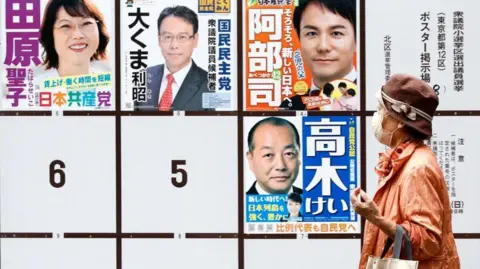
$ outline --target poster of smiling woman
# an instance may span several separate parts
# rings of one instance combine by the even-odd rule
[[[4,0],[2,4],[0,16],[2,33],[0,37],[0,56],[2,61],[0,78],[1,94],[0,110],[115,110],[114,66],[115,62],[114,39],[114,10],[115,4],[113,0]]]

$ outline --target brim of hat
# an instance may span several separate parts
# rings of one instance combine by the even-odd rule
[[[378,90],[375,95],[376,98],[381,105],[386,109],[390,116],[410,127],[425,135],[430,136],[432,136],[432,124],[426,120],[422,118],[417,114],[417,119],[416,121],[412,121],[395,111],[391,108],[391,104],[389,102],[385,102],[384,98],[382,96],[381,90]]]

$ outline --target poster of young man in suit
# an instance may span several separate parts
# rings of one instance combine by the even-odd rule
[[[361,90],[359,88],[359,45],[358,4],[356,0],[287,0],[272,2],[261,0],[248,0],[245,5],[244,10],[246,25],[244,35],[245,57],[244,86],[245,109],[249,111],[294,110],[327,110],[334,111],[359,110]],[[340,89],[340,84],[346,84],[347,90],[352,89],[353,94],[348,94]]]
[[[350,194],[359,184],[358,124],[357,118],[349,116],[331,116],[327,117],[309,116],[292,116],[288,117],[251,117],[245,118],[244,134],[245,155],[244,154],[245,233],[360,233],[359,218],[350,205]]]
[[[122,86],[122,110],[149,111],[224,111],[236,110],[236,93],[237,83],[235,70],[237,65],[236,36],[236,0],[223,1],[203,0],[180,0],[172,2],[159,0],[142,0],[122,4]]]
[[[0,58],[0,110],[40,110],[44,111],[63,110],[115,110],[115,32],[114,1],[80,0],[67,1],[59,0],[4,0],[0,5]]]

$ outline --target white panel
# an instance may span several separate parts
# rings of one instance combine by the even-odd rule
[[[301,268],[357,268],[360,260],[360,240],[356,239],[321,239],[299,240],[273,240],[268,239],[264,240],[245,240],[245,269],[253,269],[274,268],[278,269]],[[348,253],[348,258],[345,258],[345,253]]]
[[[479,251],[480,247],[480,239],[456,239],[457,250],[460,258],[461,269],[476,269],[480,268],[480,260],[478,256]]]
[[[145,239],[131,239],[123,241],[123,269],[135,269],[139,268],[146,269],[169,268],[174,269],[206,268],[217,269],[233,269],[238,268],[238,241],[235,239],[207,239],[167,240]]]
[[[0,117],[1,130],[0,135],[0,163],[1,232],[115,232],[115,131],[114,127],[115,119],[111,117]],[[62,160],[66,166],[63,170],[66,175],[65,185],[57,189],[50,184],[50,164],[55,160]],[[56,176],[57,184],[61,177]],[[60,169],[56,165],[53,169]]]
[[[26,239],[1,239],[1,262],[0,267],[7,269],[29,269],[33,268],[58,269],[83,269],[87,268],[92,269],[116,269],[116,248],[115,239],[34,239],[30,240]]]
[[[465,0],[452,1],[448,0],[406,0],[402,1],[386,0],[370,0],[365,2],[366,18],[366,52],[368,59],[366,66],[367,110],[374,110],[376,105],[373,95],[385,82],[386,64],[387,64],[385,46],[389,46],[384,41],[386,36],[391,36],[390,53],[390,73],[407,73],[420,77],[425,70],[422,70],[422,53],[430,53],[430,83],[433,87],[435,83],[439,85],[440,110],[479,110],[476,74],[477,70],[478,48],[480,44],[477,27],[480,23],[480,18],[476,12],[478,5],[475,1]],[[463,12],[463,29],[461,35],[464,39],[463,44],[454,44],[454,13],[458,11]],[[463,67],[463,91],[455,92],[455,74],[454,65]],[[453,51],[458,47],[462,48],[463,58],[463,63],[455,63],[456,56]],[[438,24],[438,17],[443,15],[445,19],[445,25]],[[430,13],[429,20],[422,20],[422,13]],[[439,65],[439,60],[444,61],[441,57],[445,57],[445,68]],[[439,31],[439,25],[445,27],[445,32]],[[444,48],[438,46],[443,42]],[[427,36],[428,40],[423,41]],[[423,28],[427,26],[428,30]]]
[[[238,232],[237,223],[238,217],[237,124],[237,117],[124,117],[122,121],[122,179],[123,232],[191,232],[195,233]],[[187,170],[188,182],[183,188],[176,188],[172,183],[172,176],[181,180],[181,173],[172,173],[172,160],[185,160],[187,165],[179,165],[178,168]]]
[[[478,214],[477,206],[480,202],[479,196],[472,190],[480,189],[480,184],[477,174],[470,172],[474,171],[480,162],[477,152],[480,147],[480,140],[478,140],[476,133],[471,131],[472,126],[477,126],[480,122],[480,117],[460,117],[438,116],[434,118],[432,148],[435,140],[437,144],[437,158],[443,169],[445,180],[450,189],[450,199],[452,203],[453,217],[452,224],[454,233],[480,233],[480,218]],[[367,192],[371,197],[375,193],[378,177],[373,170],[378,160],[378,153],[385,149],[374,137],[371,126],[371,117],[367,117],[367,146],[369,150],[367,154]],[[445,145],[443,148],[444,152],[440,154],[440,141],[456,141],[455,162],[452,161],[452,155],[451,146],[448,152],[450,156],[446,156]],[[459,213],[459,208],[456,208],[456,204],[463,205],[463,213]],[[463,139],[464,145],[458,145],[459,139]],[[449,164],[448,174],[446,165],[448,158]],[[455,166],[455,175],[452,172],[452,166]],[[460,162],[460,156],[464,156],[463,158],[464,162]],[[453,197],[453,191],[455,187],[455,197]],[[453,176],[455,176],[455,181],[453,181]]]

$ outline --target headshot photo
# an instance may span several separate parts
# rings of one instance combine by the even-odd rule
[[[295,9],[293,15],[293,25],[300,44],[300,48],[302,59],[307,68],[310,72],[312,77],[311,86],[304,95],[297,94],[283,101],[280,106],[280,110],[306,110],[306,106],[302,100],[302,96],[321,96],[324,98],[329,98],[331,87],[328,83],[340,79],[346,79],[356,84],[357,78],[357,71],[355,67],[355,60],[357,47],[356,18],[356,0],[300,0],[298,5]],[[314,109],[329,110],[333,110],[333,106],[328,105]]]
[[[110,72],[111,68],[108,62],[109,58],[107,47],[111,41],[110,35],[107,29],[105,19],[99,7],[91,0],[50,0],[47,3],[43,13],[43,17],[40,30],[40,43],[44,50],[42,55],[43,63],[40,69],[35,70],[35,84],[40,85],[46,79],[53,79],[62,77],[91,74],[103,72]]]
[[[253,184],[246,186],[246,195],[269,194],[288,194],[293,193],[302,194],[302,189],[293,185],[297,181],[297,177],[301,168],[300,136],[296,127],[289,121],[282,118],[274,117],[269,117],[259,121],[249,130],[247,139],[248,147],[246,155],[249,169],[254,176]],[[250,184],[250,180],[246,180],[246,184]]]
[[[198,46],[200,36],[198,32],[200,27],[199,20],[197,13],[188,7],[179,5],[175,5],[166,8],[161,11],[156,22],[156,31],[158,42],[158,49],[152,49],[149,54],[161,54],[165,63],[158,63],[147,68],[147,87],[151,94],[151,98],[147,98],[146,102],[137,102],[135,105],[138,110],[156,110],[161,111],[184,110],[204,110],[202,104],[202,97],[204,92],[209,92],[208,85],[208,74],[206,70],[202,68],[192,59],[192,55]]]
[[[302,201],[303,200],[301,195],[297,193],[290,193],[288,196],[287,201],[287,205],[288,215],[280,220],[282,222],[301,222],[302,220],[302,215],[300,211],[301,211]]]

